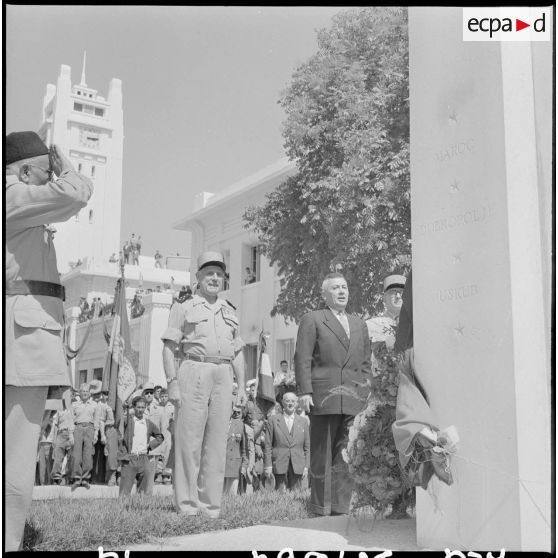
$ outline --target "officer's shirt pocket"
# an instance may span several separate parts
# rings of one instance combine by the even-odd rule
[[[226,311],[222,311],[223,320],[226,326],[228,326],[226,329],[226,338],[232,341],[237,335],[239,327],[239,321],[236,315],[232,313]]]
[[[199,311],[195,310],[186,316],[184,327],[184,335],[186,339],[191,339],[205,337],[209,337],[211,326],[209,316]]]

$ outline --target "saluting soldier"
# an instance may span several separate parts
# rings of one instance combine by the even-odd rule
[[[49,149],[34,131],[10,133],[5,139],[5,282],[5,401],[4,414],[6,447],[10,448],[5,454],[5,495],[6,509],[5,551],[18,551],[21,545],[26,516],[31,503],[35,471],[35,456],[49,386],[70,386],[70,381],[62,337],[64,318],[63,304],[64,290],[60,282],[50,223],[66,221],[86,205],[93,191],[93,185],[89,179],[77,173],[72,164],[55,145]]]
[[[205,252],[198,259],[198,289],[195,295],[182,303],[176,302],[171,308],[167,330],[163,334],[163,362],[167,379],[169,398],[176,406],[175,431],[174,495],[178,512],[187,515],[195,515],[199,512],[213,518],[219,517],[225,468],[228,426],[232,404],[241,406],[245,404],[243,342],[239,335],[239,323],[233,304],[217,297],[222,289],[226,271],[223,255],[216,252]],[[176,347],[180,347],[182,362],[177,374],[174,360]],[[233,375],[238,385],[238,393],[234,402],[232,393]]]

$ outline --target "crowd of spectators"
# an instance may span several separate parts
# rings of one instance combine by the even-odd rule
[[[276,404],[266,411],[257,399],[257,379],[252,379],[245,384],[248,398],[244,407],[233,406],[228,430],[225,474],[223,492],[229,494],[248,494],[261,489],[292,490],[307,486],[307,480],[310,461],[309,420],[298,402],[294,384],[290,383],[290,377],[295,375],[289,370],[286,361],[282,362],[282,370],[275,375]],[[233,384],[233,401],[238,389],[237,384]]]
[[[138,387],[125,404],[120,423],[115,423],[113,410],[108,404],[108,392],[103,391],[100,379],[80,385],[79,391],[72,390],[71,404],[60,411],[45,411],[37,450],[36,485],[67,485],[75,489],[82,486],[88,489],[91,483],[120,487],[120,495],[129,494],[133,483],[137,484],[139,490],[151,494],[155,484],[171,484],[173,471],[173,437],[175,408],[168,398],[167,390],[149,381]],[[300,406],[290,379],[291,371],[285,369],[285,360],[280,371],[275,376],[276,404],[266,412],[257,399],[257,379],[246,382],[248,398],[244,407],[232,407],[227,443],[226,469],[223,489],[225,493],[244,494],[263,489],[289,490],[305,486],[310,455],[309,438],[309,420]],[[130,420],[145,421],[148,428],[147,442],[143,451],[135,447],[135,436],[130,430]],[[233,392],[239,388],[234,383]]]
[[[73,391],[71,404],[60,411],[46,411],[41,429],[37,454],[36,485],[67,485],[75,489],[81,486],[89,488],[91,483],[112,486],[121,485],[120,492],[128,494],[138,474],[136,463],[128,457],[137,449],[126,446],[129,418],[135,414],[137,400],[141,399],[143,405],[142,414],[154,427],[158,440],[149,453],[148,467],[144,467],[141,472],[141,490],[150,493],[154,484],[172,484],[172,460],[174,405],[168,401],[168,393],[165,389],[150,382],[140,385],[124,406],[121,420],[115,424],[114,412],[107,402],[108,392],[103,391],[100,379],[83,384],[78,391]]]

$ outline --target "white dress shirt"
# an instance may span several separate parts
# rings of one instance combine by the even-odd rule
[[[330,309],[341,324],[343,328],[346,333],[348,338],[350,338],[350,329],[347,315],[345,311],[344,310],[340,311],[329,307]]]
[[[132,446],[130,453],[135,454],[146,454],[148,449],[147,440],[147,426],[145,417],[141,419],[134,417],[134,432]]]
[[[287,428],[290,434],[292,431],[292,430],[294,422],[294,413],[290,415],[284,413],[284,418]]]

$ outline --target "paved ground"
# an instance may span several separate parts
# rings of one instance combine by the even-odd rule
[[[252,550],[265,551],[278,551],[289,548],[295,551],[322,551],[327,550],[362,551],[399,550],[423,550],[416,545],[415,524],[414,519],[400,520],[383,520],[375,523],[371,532],[363,532],[357,527],[356,519],[346,516],[313,518],[304,520],[278,522],[238,529],[167,538],[155,543],[130,546],[125,548],[134,551],[248,551]]]
[[[334,517],[321,517],[292,521],[280,521],[268,524],[224,531],[214,531],[200,534],[165,538],[154,542],[124,547],[118,550],[185,551],[237,551],[241,550],[278,551],[288,548],[295,550],[317,550],[376,551],[388,549],[393,550],[423,550],[416,545],[415,519],[377,521],[368,525],[371,530],[366,531],[360,530],[356,518],[348,516],[336,516]],[[73,490],[69,487],[61,486],[38,486],[33,489],[33,500],[64,498],[117,498],[119,488],[92,484],[89,490],[82,487]],[[154,494],[172,494],[172,486],[155,485]]]

